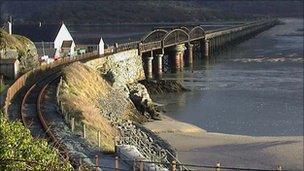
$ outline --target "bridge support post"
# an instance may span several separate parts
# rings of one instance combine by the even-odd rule
[[[164,55],[165,54],[160,53],[162,54],[156,54],[157,66],[157,71],[156,69],[157,73],[156,73],[159,78],[161,78],[163,70],[162,72],[162,59]]]
[[[173,68],[174,66],[173,70],[174,72],[181,71],[183,70],[184,64],[184,59],[183,57],[185,48],[184,44],[179,44],[181,45],[176,45],[176,46],[173,51],[173,56],[174,54],[173,59],[174,59],[173,62]]]
[[[193,45],[189,43],[188,44],[188,66],[191,66],[193,63]]]
[[[208,58],[209,56],[209,40],[206,39],[205,41],[204,52],[204,56]]]
[[[147,57],[146,68],[146,78],[148,79],[152,79],[153,77],[153,68],[152,64],[153,56],[149,56],[151,57]]]

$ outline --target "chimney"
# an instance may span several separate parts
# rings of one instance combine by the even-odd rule
[[[12,33],[12,24],[9,20],[8,25],[8,31],[11,36]]]
[[[12,32],[12,17],[11,15],[10,20],[8,23],[8,31],[11,36]]]

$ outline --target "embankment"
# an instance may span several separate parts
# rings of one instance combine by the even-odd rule
[[[166,155],[164,156],[159,156],[158,162],[169,162],[173,159],[171,155],[175,156],[175,151],[168,143],[152,132],[141,126],[142,123],[153,120],[160,120],[160,111],[158,107],[152,100],[146,87],[151,91],[153,86],[158,93],[182,91],[186,91],[178,82],[163,81],[157,82],[143,81],[145,78],[142,63],[142,58],[137,54],[137,50],[131,50],[122,52],[103,58],[92,60],[84,64],[80,63],[75,63],[65,68],[63,72],[62,84],[60,88],[60,101],[62,101],[62,106],[65,112],[69,114],[69,118],[73,117],[75,120],[75,129],[80,135],[82,130],[80,123],[85,123],[88,135],[93,135],[97,128],[101,133],[101,148],[105,151],[110,152],[114,152],[114,137],[121,137],[119,141],[125,143],[135,146],[149,160],[156,160],[155,154]],[[162,154],[158,152],[162,148],[166,149],[169,154]],[[139,144],[133,143],[138,141],[149,144],[142,146],[136,146]],[[85,137],[90,141],[90,136]],[[149,136],[149,143],[146,141]],[[157,148],[150,148],[151,145]],[[132,140],[134,138],[137,140]]]
[[[63,72],[63,81],[59,96],[65,111],[75,118],[75,123],[84,123],[90,127],[100,130],[102,142],[102,148],[106,151],[114,151],[114,139],[118,134],[117,130],[115,130],[104,116],[110,114],[119,115],[121,118],[141,122],[143,119],[136,110],[133,104],[121,91],[117,91],[104,79],[100,76],[98,72],[89,67],[77,62],[65,68]],[[75,124],[75,130],[82,130],[80,124]]]

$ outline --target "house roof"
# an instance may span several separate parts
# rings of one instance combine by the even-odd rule
[[[38,24],[37,25],[21,24],[15,24],[17,25],[13,25],[13,34],[21,35],[26,37],[30,39],[31,41],[36,42],[43,42],[41,41],[48,42],[53,42],[55,39],[60,29],[61,25],[59,23],[58,25],[42,24],[40,28]]]
[[[61,48],[70,48],[72,45],[73,41],[71,40],[67,41],[63,41]]]
[[[55,55],[56,51],[56,49],[50,48],[46,48],[46,50],[45,48],[43,52],[43,49],[37,49],[38,56],[40,57],[44,55],[46,55],[50,57],[53,57]]]
[[[84,37],[76,36],[74,37],[73,37],[75,41],[75,44],[82,45],[98,45],[100,43],[101,37],[88,37],[90,38]]]

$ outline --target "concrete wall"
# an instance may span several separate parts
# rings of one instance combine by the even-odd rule
[[[86,62],[86,65],[98,70],[103,74],[112,76],[113,77],[113,81],[118,81],[127,84],[135,82],[145,79],[145,76],[141,56],[138,55],[138,51],[137,49],[133,49],[127,51],[121,52],[101,58],[93,60]]]

